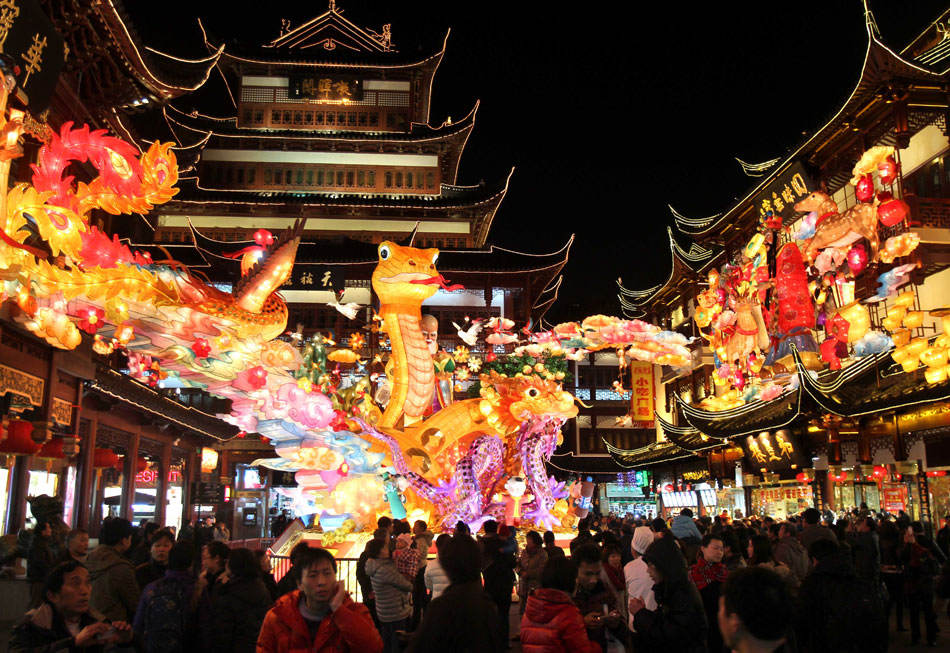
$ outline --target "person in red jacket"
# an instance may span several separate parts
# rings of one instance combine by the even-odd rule
[[[553,557],[546,562],[542,572],[542,586],[528,595],[526,608],[522,618],[520,639],[524,653],[602,653],[599,643],[590,641],[583,619],[571,596],[575,589],[577,578],[577,565],[571,558]]]
[[[336,580],[336,563],[331,553],[322,548],[311,548],[301,552],[294,570],[299,589],[282,596],[266,615],[257,643],[257,653],[289,653],[293,651],[306,651],[312,653],[381,653],[383,645],[379,634],[366,607],[351,600],[342,582]]]

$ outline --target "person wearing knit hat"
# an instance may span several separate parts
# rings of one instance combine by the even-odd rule
[[[643,554],[654,541],[655,535],[649,526],[640,526],[635,529],[631,545],[631,552],[633,556],[633,560],[625,565],[624,570],[628,596],[641,598],[648,609],[655,610],[657,606],[653,591],[654,582],[649,575],[647,567],[642,558]],[[628,619],[628,626],[633,631],[633,618],[631,614]]]

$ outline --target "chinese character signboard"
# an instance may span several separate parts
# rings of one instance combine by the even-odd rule
[[[362,80],[349,79],[332,76],[313,77],[309,76],[290,76],[287,96],[292,99],[308,99],[326,102],[338,102],[359,101],[363,99]]]
[[[315,265],[299,264],[294,267],[291,277],[283,284],[283,289],[306,290],[324,290],[338,292],[343,291],[345,287],[345,280],[343,270],[341,266]]]
[[[788,167],[754,197],[753,204],[761,220],[770,213],[774,216],[782,218],[783,223],[788,223],[794,219],[796,215],[793,205],[803,199],[816,188],[801,162],[795,162]]]
[[[65,43],[36,0],[0,0],[0,54],[11,66],[18,86],[28,96],[28,106],[32,113],[39,114],[47,109],[68,52]]]
[[[788,429],[781,429],[774,432],[768,432],[764,431],[758,434],[750,434],[740,439],[746,460],[750,467],[761,473],[778,473],[784,478],[792,478],[803,468],[805,460],[799,438],[797,433]]]
[[[634,362],[630,364],[631,376],[631,410],[632,424],[633,428],[650,429],[655,429],[654,412],[654,372],[652,363]]]

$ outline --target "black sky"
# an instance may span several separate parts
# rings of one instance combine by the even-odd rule
[[[403,52],[438,43],[448,27],[452,29],[446,53],[435,79],[431,122],[462,117],[481,99],[477,122],[462,159],[458,183],[501,180],[513,166],[517,169],[488,241],[530,253],[557,250],[573,232],[577,235],[558,302],[546,317],[552,321],[581,318],[593,312],[619,314],[614,279],[621,275],[629,288],[648,287],[667,278],[670,263],[665,229],[671,221],[667,203],[689,216],[701,217],[725,210],[754,181],[743,175],[734,156],[753,163],[782,155],[836,112],[856,83],[867,44],[861,0],[820,0],[789,2],[581,2],[575,3],[427,1],[362,2],[341,0],[337,3],[352,22],[379,31],[382,23],[392,23],[393,43]],[[294,26],[326,10],[326,2],[201,2],[125,0],[133,22],[147,44],[184,56],[202,53],[198,15],[213,38],[259,44],[278,36],[281,18],[290,18]],[[877,0],[870,3],[885,43],[898,51],[945,8],[946,0]],[[220,114],[230,109],[222,89],[210,83],[201,101],[205,111],[220,97]]]

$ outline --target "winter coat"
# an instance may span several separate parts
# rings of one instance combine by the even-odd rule
[[[653,581],[648,572],[647,566],[641,556],[628,563],[624,568],[624,573],[627,589],[628,603],[630,598],[641,598],[644,602],[647,610],[657,610],[657,605],[653,591]],[[633,617],[628,615],[628,628],[633,629]]]
[[[483,570],[484,589],[497,605],[510,604],[512,591],[515,581],[515,575],[511,561],[508,556],[499,556]]]
[[[372,558],[367,561],[366,570],[371,580],[373,592],[375,596],[377,618],[382,623],[389,623],[396,622],[409,617],[412,610],[409,601],[409,594],[413,587],[412,583],[397,571],[395,564],[391,558]]]
[[[149,561],[139,565],[135,569],[135,577],[139,588],[143,590],[149,584],[164,577],[167,566],[150,559]]]
[[[8,649],[10,653],[51,653],[65,651],[72,653],[101,653],[105,648],[99,644],[83,648],[72,646],[73,636],[69,631],[62,616],[51,604],[44,602],[38,607],[27,612],[22,622],[15,627],[10,638]],[[81,616],[79,624],[80,630],[101,620],[101,616],[90,611]]]
[[[92,587],[89,606],[100,613],[110,621],[132,621],[140,597],[140,589],[135,578],[135,571],[130,561],[118,553],[114,547],[101,544],[88,555],[86,563]]]
[[[143,649],[146,653],[177,653],[194,650],[195,621],[194,606],[195,580],[189,571],[167,571],[163,577],[147,585],[143,591],[135,615],[133,628],[139,640],[145,643]]]
[[[807,550],[804,547],[797,539],[791,536],[786,536],[778,541],[775,545],[773,551],[773,556],[776,561],[780,562],[788,567],[797,580],[798,584],[802,582],[810,571],[810,563]]]
[[[800,587],[796,615],[796,639],[801,653],[812,653],[823,652],[833,653],[886,651],[888,642],[887,622],[880,594],[866,582],[858,578],[848,557],[842,552],[819,561]]]
[[[876,532],[870,531],[854,535],[851,540],[851,547],[853,563],[858,577],[877,586],[879,579],[881,560],[879,538]]]
[[[298,610],[302,592],[295,590],[281,597],[266,615],[257,640],[257,653],[375,653],[381,653],[383,645],[381,638],[365,605],[353,602],[347,595],[340,607],[326,616],[320,623],[315,636],[311,636],[307,623]]]
[[[540,587],[543,568],[547,561],[547,554],[541,547],[530,554],[527,549],[523,550],[518,562],[518,572],[519,576],[518,595],[524,599],[529,596],[532,591]]]
[[[590,640],[580,612],[568,594],[560,590],[543,588],[534,591],[527,599],[527,604],[521,623],[520,637],[524,653],[601,653],[600,645]]]
[[[438,599],[433,600],[428,606],[423,619],[406,653],[420,653],[448,651],[477,653],[504,650],[506,643],[501,632],[501,625],[495,604],[478,581],[449,585]]]
[[[672,521],[670,529],[676,539],[680,540],[693,541],[698,544],[701,541],[702,537],[692,517],[685,515],[677,515]]]
[[[257,639],[264,619],[273,604],[270,594],[260,577],[245,579],[233,579],[221,585],[212,602],[212,608],[215,627],[212,634],[213,650],[240,653],[254,653]]]
[[[689,579],[684,558],[670,538],[660,538],[648,547],[644,555],[644,561],[657,567],[662,575],[663,581],[653,588],[658,607],[656,611],[641,609],[634,616],[634,626],[644,650],[668,650],[686,653],[706,651],[707,620],[701,596],[695,586]]]
[[[450,583],[447,575],[441,566],[437,559],[429,562],[424,573],[424,583],[426,588],[431,591],[431,595],[433,599],[437,598],[443,593]]]
[[[614,595],[601,580],[598,580],[592,588],[588,590],[578,586],[572,598],[582,617],[592,612],[603,615],[603,609],[605,605],[608,611],[618,610]],[[597,642],[601,647],[606,648],[607,638],[607,627],[606,622],[601,622],[601,624],[593,628],[588,628],[588,637],[593,641]],[[625,636],[625,627],[623,619],[611,631],[616,638],[622,641]]]

